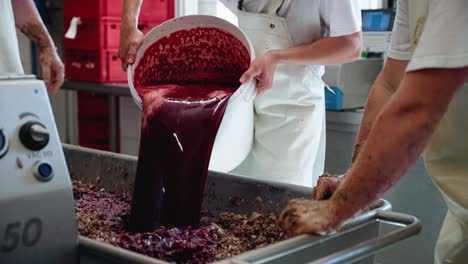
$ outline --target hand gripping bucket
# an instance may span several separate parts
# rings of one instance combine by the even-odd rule
[[[241,163],[247,156],[252,146],[254,129],[254,119],[253,100],[255,96],[255,80],[248,83],[241,85],[231,97],[229,101],[222,121],[216,136],[209,165],[209,169],[214,171],[227,172],[233,169]],[[134,100],[140,109],[142,109],[142,101],[133,84],[134,71],[146,50],[156,41],[177,31],[203,27],[217,28],[230,34],[240,40],[249,53],[251,62],[254,58],[254,50],[252,45],[245,34],[238,28],[234,25],[222,19],[213,16],[197,15],[176,18],[169,20],[154,28],[144,37],[143,43],[137,54],[135,64],[128,68],[128,83]]]

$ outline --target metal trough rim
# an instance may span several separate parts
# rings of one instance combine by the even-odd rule
[[[327,256],[307,263],[312,264],[327,264],[352,263],[375,254],[384,249],[400,241],[417,234],[421,231],[422,227],[420,220],[413,216],[405,214],[387,211],[377,210],[372,219],[368,219],[359,223],[354,223],[350,226],[345,226],[343,231],[331,236],[318,240],[318,235],[301,235],[266,247],[259,251],[250,251],[234,257],[230,261],[234,264],[263,263],[258,261],[252,261],[252,259],[261,259],[266,260],[288,255],[301,249],[306,247],[306,245],[322,243],[326,241],[343,235],[356,229],[360,228],[360,225],[364,225],[370,220],[381,221],[385,221],[400,227],[398,229],[341,250]]]

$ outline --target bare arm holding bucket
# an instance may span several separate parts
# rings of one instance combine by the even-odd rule
[[[124,0],[123,3],[122,21],[120,34],[120,38],[119,49],[118,53],[122,63],[122,68],[127,71],[127,67],[135,62],[136,56],[138,49],[142,46],[144,34],[137,28],[138,22],[138,18],[142,0]]]
[[[271,50],[267,52],[253,61],[249,69],[244,73],[240,79],[241,84],[247,82],[254,78],[258,79],[258,85],[259,93],[263,92],[271,87],[275,69],[278,64],[304,64],[327,65],[341,64],[353,61],[359,58],[361,51],[362,44],[361,31],[352,34],[336,37],[330,37],[324,38],[307,45],[298,46],[285,49]]]

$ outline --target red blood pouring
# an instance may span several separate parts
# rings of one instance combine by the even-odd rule
[[[216,28],[194,28],[196,29],[179,31],[161,39],[148,48],[135,70],[134,80],[135,86],[143,102],[143,118],[138,166],[129,224],[129,230],[138,232],[149,231],[161,225],[170,226],[197,226],[199,222],[203,193],[212,147],[229,98],[239,85],[238,80],[241,75],[249,66],[250,57],[246,48],[237,38]]]

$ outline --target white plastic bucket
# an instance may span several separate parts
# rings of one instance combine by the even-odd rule
[[[245,159],[249,152],[253,143],[254,123],[254,119],[253,100],[255,96],[255,81],[253,80],[248,83],[241,85],[231,97],[229,101],[215,140],[208,169],[215,171],[226,172],[230,171],[236,167]],[[181,30],[186,30],[199,27],[204,27],[217,28],[229,33],[241,41],[248,51],[252,61],[255,56],[253,46],[247,37],[239,28],[227,21],[213,16],[199,15],[193,15],[176,18],[169,20],[154,28],[145,36],[142,46],[138,51],[135,64],[128,68],[128,82],[132,96],[138,107],[142,110],[142,100],[133,85],[133,79],[134,71],[146,49],[158,40],[175,32]]]

